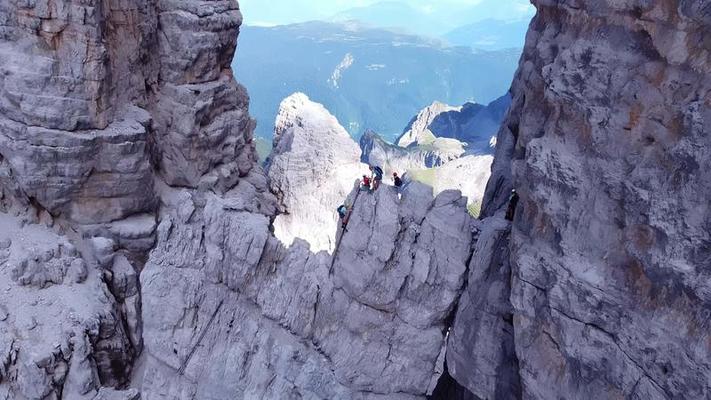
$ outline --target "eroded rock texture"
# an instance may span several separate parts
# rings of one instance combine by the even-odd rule
[[[361,160],[372,165],[380,165],[388,175],[394,171],[402,174],[406,171],[414,169],[434,168],[445,164],[462,156],[466,150],[466,144],[453,139],[431,137],[429,141],[421,145],[415,144],[409,147],[402,147],[398,145],[388,143],[379,135],[372,131],[365,131],[359,142],[362,152]]]
[[[273,223],[275,236],[288,246],[297,238],[307,241],[314,252],[325,250],[333,253],[336,243],[336,233],[338,224],[337,207],[344,203],[354,181],[364,175],[371,175],[367,165],[360,163],[360,150],[348,133],[322,105],[311,101],[305,94],[297,93],[282,101],[276,121],[273,148],[266,165],[270,187],[284,208],[283,213],[277,216]]]
[[[264,205],[267,213],[275,210],[262,173],[250,174],[256,159],[251,141],[254,122],[248,117],[246,91],[236,84],[229,69],[242,16],[235,1],[20,1],[10,0],[0,3],[0,273],[3,286],[0,303],[0,399],[136,399],[138,392],[103,389],[128,387],[135,360],[143,348],[140,271],[154,243],[159,209],[174,203],[167,185],[181,185],[221,193],[239,186],[239,193],[251,193],[249,204]]]
[[[196,210],[188,215],[167,214],[158,229],[159,240],[142,275],[147,362],[142,394],[144,399],[309,398],[409,399],[422,398],[433,389],[442,368],[446,320],[452,311],[464,281],[465,265],[470,253],[470,220],[464,199],[456,192],[447,192],[433,199],[429,188],[413,184],[400,198],[393,188],[383,187],[373,194],[363,192],[355,199],[353,217],[333,258],[325,252],[313,254],[304,240],[297,240],[288,249],[269,232],[269,218],[243,206],[237,192],[221,197],[210,194],[185,195],[181,208]]]
[[[334,256],[312,252],[302,239],[287,248],[271,233],[279,204],[256,161],[246,92],[234,80],[229,67],[242,18],[235,1],[162,1],[135,2],[86,0],[82,1],[4,1],[0,6],[0,227],[0,398],[13,400],[168,399],[307,398],[414,399],[430,394],[443,368],[446,325],[461,291],[471,248],[470,222],[465,201],[458,192],[446,192],[434,199],[429,189],[415,184],[401,195],[386,186],[374,194],[350,195],[355,211],[348,232],[337,232],[342,244]],[[276,180],[279,195],[324,184],[323,193],[342,200],[352,192],[353,177],[319,175],[320,169],[338,168],[338,152],[349,154],[353,164],[348,173],[360,173],[358,147],[334,122],[311,117],[314,105],[305,100],[284,116],[281,148],[308,145],[316,136],[299,137],[298,127],[334,127],[329,158],[316,146],[311,164],[272,163],[272,171],[297,172],[295,179]],[[327,205],[331,220],[329,236],[336,234],[334,205]],[[304,210],[319,203],[305,201]]]
[[[448,190],[459,190],[467,197],[472,210],[478,209],[482,202],[485,188],[489,179],[493,159],[491,155],[496,149],[496,133],[510,104],[510,97],[506,95],[486,106],[473,103],[468,103],[460,107],[454,107],[436,102],[422,110],[411,120],[396,144],[389,144],[375,132],[366,131],[360,139],[360,145],[362,152],[361,160],[368,164],[381,166],[388,177],[397,172],[406,183],[415,180],[432,186],[435,194]]]
[[[354,211],[347,231],[339,230],[334,254],[312,252],[300,239],[287,248],[271,233],[279,205],[255,157],[246,91],[234,82],[229,66],[242,16],[234,1],[5,1],[0,3],[0,336],[0,398],[22,400],[83,399],[137,399],[171,399],[295,398],[416,399],[433,392],[445,360],[445,338],[456,310],[446,346],[449,392],[462,398],[525,399],[702,399],[710,396],[709,345],[711,238],[709,158],[711,7],[704,1],[534,1],[539,8],[512,91],[513,105],[499,136],[481,221],[473,227],[461,194],[447,190],[433,199],[430,188],[412,183],[401,194],[386,185],[373,194],[350,191]],[[503,218],[511,187],[516,187],[522,199],[512,225]]]
[[[457,381],[482,398],[503,398],[492,388],[492,379],[483,379],[473,371],[494,354],[506,371],[518,367],[523,399],[580,399],[619,398],[636,399],[709,398],[711,387],[709,335],[709,268],[711,264],[711,214],[708,201],[711,189],[708,173],[711,117],[711,6],[706,1],[533,1],[538,8],[514,85],[512,109],[499,135],[497,156],[483,214],[495,222],[507,201],[508,192],[514,185],[522,196],[510,239],[501,232],[501,240],[510,240],[511,279],[501,280],[503,292],[510,281],[515,357],[507,352],[511,341],[503,340],[499,329],[475,327],[469,321],[487,321],[486,313],[502,314],[501,305],[481,312],[461,303],[448,353],[448,368]],[[467,303],[472,305],[505,300],[478,295]],[[491,262],[472,264],[470,275],[490,270]],[[499,354],[476,350],[499,345]],[[503,383],[508,375],[497,373],[491,376]],[[503,273],[508,262],[492,272]]]
[[[454,139],[467,144],[469,153],[478,154],[488,154],[492,151],[491,138],[495,136],[508,109],[511,101],[509,95],[505,95],[486,106],[475,103],[469,103],[456,107],[436,102],[420,111],[410,122],[396,142],[400,147],[408,147],[426,144],[431,142],[433,138],[445,138]]]

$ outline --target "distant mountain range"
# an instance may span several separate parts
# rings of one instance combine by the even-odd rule
[[[526,0],[482,0],[474,4],[464,2],[384,1],[365,6],[351,8],[335,15],[331,20],[340,21],[357,20],[373,26],[401,29],[418,35],[435,36],[442,36],[456,28],[488,20],[527,26],[536,9]]]
[[[450,189],[460,190],[468,198],[471,213],[477,216],[490,171],[496,144],[495,138],[512,100],[508,94],[487,105],[468,103],[457,107],[436,102],[420,111],[410,122],[395,144],[391,144],[381,138],[376,132],[368,131],[362,136],[359,142],[361,149],[361,162],[381,166],[388,176],[394,172],[399,173],[405,181],[414,180],[431,185],[437,193]]]
[[[522,48],[525,43],[525,38],[528,27],[527,21],[505,21],[493,19],[487,19],[475,23],[462,26],[455,29],[449,32],[443,36],[446,41],[452,45],[467,46],[475,49],[493,51],[511,48]]]
[[[315,101],[325,104],[354,137],[359,137],[367,128],[380,132],[388,141],[394,141],[411,116],[436,100],[451,104],[462,104],[473,101],[486,105],[508,91],[520,56],[520,49],[476,52],[469,48],[448,46],[444,41],[366,27],[357,23],[342,23],[311,22],[299,24],[273,27],[243,27],[234,66],[236,78],[249,88],[251,99],[251,113],[258,121],[257,136],[271,138],[274,121],[280,101],[294,92],[304,92]]]

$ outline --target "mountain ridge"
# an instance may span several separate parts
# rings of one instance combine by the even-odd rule
[[[382,29],[363,28],[360,24],[335,24],[318,21],[314,22],[268,28],[260,27],[243,27],[241,34],[244,40],[240,42],[234,64],[235,76],[250,87],[251,103],[250,111],[257,121],[257,136],[271,138],[279,102],[294,92],[303,92],[316,102],[323,104],[333,113],[352,136],[358,138],[367,128],[377,131],[394,141],[409,117],[436,99],[451,104],[462,104],[470,100],[488,103],[507,91],[519,57],[518,51],[486,52],[475,53],[469,48],[447,46],[443,41],[395,33]],[[273,53],[283,57],[279,61],[273,60]],[[480,71],[472,75],[471,70]]]

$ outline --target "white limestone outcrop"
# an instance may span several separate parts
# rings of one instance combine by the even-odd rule
[[[360,149],[347,132],[323,106],[313,102],[303,93],[295,93],[281,103],[275,126],[273,149],[267,161],[266,168],[270,186],[284,208],[283,213],[277,216],[273,223],[275,236],[288,246],[297,238],[307,241],[314,252],[325,250],[331,252],[335,249],[338,220],[336,209],[345,201],[354,181],[364,175],[371,175],[368,166],[360,162]]]

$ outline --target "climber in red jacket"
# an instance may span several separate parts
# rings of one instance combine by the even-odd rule
[[[370,191],[371,189],[371,179],[367,175],[363,175],[362,179],[361,188],[362,190],[366,190]]]

